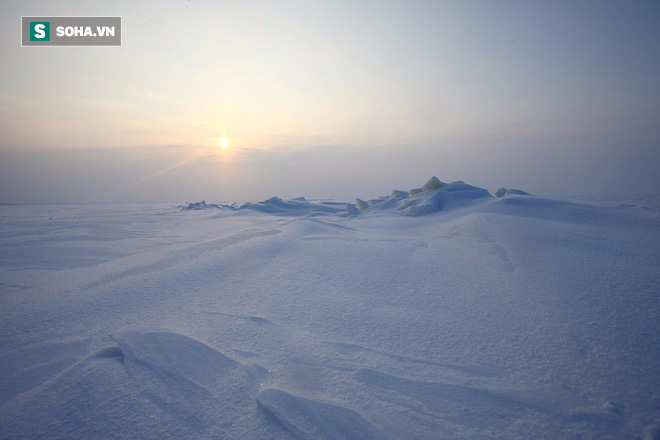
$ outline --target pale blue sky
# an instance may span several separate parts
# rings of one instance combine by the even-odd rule
[[[419,186],[433,173],[443,180],[462,180],[490,188],[515,186],[542,194],[655,193],[660,184],[660,9],[658,1],[302,1],[226,2],[193,0],[140,2],[1,2],[0,7],[0,49],[4,63],[0,73],[0,202],[248,200],[262,199],[272,195],[345,198],[377,196],[392,189]],[[120,48],[36,48],[19,46],[21,15],[122,15],[124,45]],[[217,148],[220,135],[231,140],[226,152]]]

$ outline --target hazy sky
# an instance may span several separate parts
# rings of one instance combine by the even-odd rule
[[[259,200],[275,195],[342,198],[369,197],[419,186],[433,174],[446,181],[461,180],[490,189],[517,187],[540,194],[659,193],[660,180],[660,1],[533,1],[237,1],[4,1],[0,5],[0,202]],[[57,16],[123,16],[123,47],[20,47],[20,17],[24,15]],[[231,142],[225,151],[217,143],[223,135]]]

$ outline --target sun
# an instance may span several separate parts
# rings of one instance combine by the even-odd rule
[[[226,149],[229,144],[229,142],[227,138],[225,137],[221,137],[219,142],[221,147],[224,149]]]

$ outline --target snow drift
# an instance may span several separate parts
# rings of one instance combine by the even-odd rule
[[[0,206],[0,438],[90,438],[399,439],[530,438],[547,439],[656,438],[658,430],[660,385],[660,297],[660,203],[642,198],[589,203],[543,198],[506,189],[501,198],[463,182],[444,183],[435,177],[422,187],[348,204],[332,201],[272,198],[255,204],[202,204],[184,210],[167,205]]]
[[[425,183],[422,188],[416,188],[409,191],[393,190],[389,196],[385,196],[365,202],[361,199],[356,199],[356,206],[348,204],[346,210],[349,215],[357,214],[356,210],[373,212],[379,210],[391,209],[400,211],[407,216],[418,216],[433,213],[442,210],[468,206],[481,200],[492,198],[492,196],[487,190],[469,185],[461,181],[453,182],[449,184],[442,182],[435,175]]]

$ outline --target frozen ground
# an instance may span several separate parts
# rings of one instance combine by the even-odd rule
[[[549,200],[508,191],[499,199],[482,189],[456,183],[411,195],[401,192],[345,209],[344,203],[277,199],[245,205],[141,205],[5,205],[0,207],[0,438],[441,439],[549,439],[660,438],[660,216],[658,199]]]

